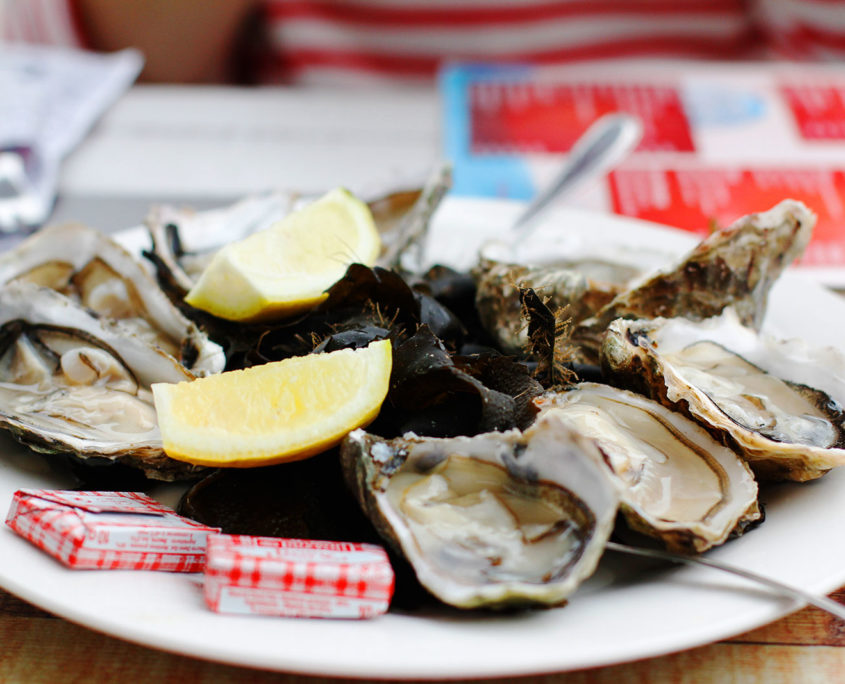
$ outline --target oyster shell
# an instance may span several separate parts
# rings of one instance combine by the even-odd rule
[[[422,275],[425,247],[432,218],[452,184],[452,169],[448,163],[435,168],[427,179],[415,202],[397,224],[395,229],[385,242],[385,248],[378,260],[378,265],[414,276]]]
[[[265,229],[288,214],[293,209],[297,198],[296,194],[278,192],[250,197],[223,208],[200,212],[168,205],[160,205],[151,209],[145,221],[153,245],[148,255],[156,264],[159,279],[163,281],[163,287],[180,300],[193,286],[196,280],[211,260],[215,252],[224,244],[242,239],[255,232]]]
[[[697,553],[724,542],[732,532],[741,532],[749,524],[761,518],[756,481],[746,463],[691,419],[641,395],[606,385],[582,382],[564,392],[547,395],[540,400],[541,415],[562,420],[571,428],[595,440],[621,487],[620,509],[631,528],[662,540],[671,551]]]
[[[537,266],[517,265],[483,260],[474,271],[477,280],[476,307],[483,327],[493,338],[500,349],[507,353],[518,354],[526,350],[529,343],[527,327],[522,317],[521,288],[531,288],[544,298],[548,298],[548,307],[553,310],[568,307],[565,315],[577,321],[583,320],[597,311],[601,307],[593,304],[595,298],[589,297],[590,286],[587,278],[576,270],[554,266]]]
[[[573,338],[581,347],[587,361],[597,360],[602,337],[609,324],[617,318],[648,318],[681,316],[698,320],[718,315],[726,306],[733,306],[743,323],[760,330],[766,310],[769,290],[785,268],[801,255],[810,239],[816,216],[802,203],[794,200],[785,200],[768,211],[745,216],[730,226],[712,233],[690,252],[674,269],[656,273],[634,287],[617,296],[594,316],[580,323],[573,332]]]
[[[348,483],[379,532],[410,561],[422,585],[442,601],[461,608],[563,603],[581,581],[593,572],[613,525],[617,507],[617,493],[595,444],[555,420],[538,422],[523,434],[517,430],[448,439],[419,438],[412,434],[388,441],[356,429],[342,445],[342,459]]]
[[[631,254],[607,254],[607,245],[602,244],[604,254],[600,253],[598,245],[576,243],[563,246],[560,255],[550,256],[549,245],[544,242],[532,251],[522,243],[517,246],[495,242],[484,245],[479,263],[472,271],[477,286],[476,307],[484,328],[504,351],[518,354],[526,349],[528,336],[521,314],[520,289],[531,288],[546,300],[552,312],[563,310],[564,317],[575,324],[595,314],[648,270],[653,270],[653,262],[662,255],[635,252]],[[520,260],[515,264],[514,256]]]
[[[218,249],[228,243],[239,240],[266,228],[283,218],[301,202],[308,200],[299,193],[278,191],[246,198],[229,206],[202,212],[166,205],[155,206],[146,217],[145,223],[153,245],[147,255],[155,264],[158,277],[163,287],[175,301],[180,301],[193,286]],[[420,195],[420,189],[410,188],[376,193],[366,199],[380,232],[391,235],[400,221]]]
[[[738,315],[730,308],[719,316],[699,322],[681,318],[629,321],[619,319],[610,325],[602,350],[602,365],[621,383],[632,386],[666,405],[682,411],[737,446],[759,478],[773,480],[813,480],[836,466],[845,465],[845,438],[843,404],[845,400],[845,357],[834,348],[813,349],[801,340],[780,341],[742,325]]]
[[[195,377],[171,356],[134,335],[129,335],[116,323],[97,318],[68,298],[50,289],[19,281],[0,288],[0,426],[10,430],[18,440],[39,451],[69,453],[84,458],[102,458],[141,468],[148,477],[167,480],[183,477],[199,470],[168,458],[163,452],[150,386],[154,382],[178,382]]]
[[[95,230],[79,224],[66,224],[44,228],[13,250],[0,256],[0,283],[27,282],[50,288],[71,298],[100,316],[114,320],[129,334],[143,338],[179,360],[196,376],[223,371],[225,364],[224,351],[178,311],[138,261],[111,239]]]

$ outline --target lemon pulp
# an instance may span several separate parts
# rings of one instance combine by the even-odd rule
[[[336,445],[349,431],[367,424],[376,417],[388,390],[392,361],[390,341],[382,340],[358,350],[348,349],[287,359],[242,370],[226,372],[191,381],[172,384],[156,383],[152,388],[164,449],[169,457],[199,465],[249,467],[302,459]]]
[[[343,189],[335,189],[302,209],[292,213],[269,228],[223,247],[213,258],[185,299],[188,304],[226,319],[245,322],[269,320],[295,314],[312,308],[325,298],[325,291],[341,278],[350,264],[355,262],[373,266],[381,248],[381,241],[368,205]]]

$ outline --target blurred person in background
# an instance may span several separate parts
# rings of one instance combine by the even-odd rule
[[[584,60],[640,57],[733,59],[841,59],[845,54],[845,3],[829,0],[259,0],[0,0],[0,28],[4,40],[70,46],[107,51],[133,46],[142,50],[147,60],[142,78],[146,81],[192,83],[324,83],[338,84],[431,82],[444,60],[561,64]]]

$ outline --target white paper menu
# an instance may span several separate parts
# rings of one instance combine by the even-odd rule
[[[0,172],[6,187],[0,195],[0,228],[6,231],[13,230],[17,222],[30,226],[39,224],[48,215],[54,200],[59,163],[84,137],[99,117],[136,79],[143,65],[143,57],[136,49],[104,54],[61,48],[30,45],[0,44]]]

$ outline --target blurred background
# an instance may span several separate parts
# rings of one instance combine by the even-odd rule
[[[57,216],[124,225],[151,201],[185,200],[205,207],[273,187],[313,193],[341,183],[361,192],[418,183],[439,159],[454,164],[454,194],[529,199],[548,184],[578,136],[601,114],[623,110],[641,118],[645,135],[634,154],[610,174],[582,187],[565,201],[577,206],[619,213],[701,232],[790,195],[805,201],[820,214],[816,238],[802,263],[824,269],[841,266],[845,245],[837,229],[845,217],[840,199],[845,182],[839,161],[845,151],[845,101],[840,60],[845,51],[845,5],[827,0],[663,0],[531,1],[468,0],[463,2],[228,0],[2,0],[0,18],[5,53],[25,46],[112,57],[130,49],[142,59],[137,87],[125,93],[128,77],[98,104],[103,117],[81,146],[68,144],[59,171]],[[61,91],[40,99],[39,106],[61,110]],[[60,76],[67,90],[74,77],[68,70]]]

